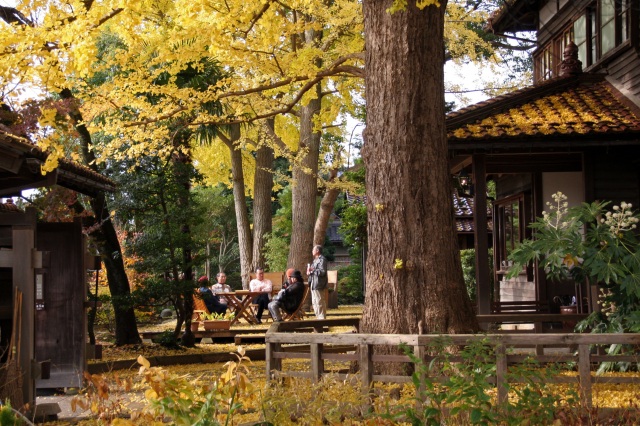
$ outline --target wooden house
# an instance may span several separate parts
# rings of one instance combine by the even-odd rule
[[[485,194],[487,179],[496,181],[496,198],[493,211],[494,278],[490,279],[487,253],[489,242],[485,204],[486,198],[476,196],[474,240],[477,254],[478,313],[490,314],[492,298],[508,301],[521,300],[552,301],[557,296],[569,295],[587,303],[587,310],[593,307],[594,288],[584,288],[573,283],[547,283],[543,271],[533,268],[516,279],[505,280],[503,263],[515,244],[531,234],[527,224],[541,214],[554,192],[561,191],[567,195],[571,205],[598,200],[624,201],[639,205],[640,197],[640,21],[640,2],[633,0],[571,1],[567,0],[505,1],[489,22],[490,29],[497,34],[536,31],[538,47],[533,54],[535,79],[532,86],[450,113],[447,117],[448,144],[452,174],[470,173],[477,194]]]
[[[14,381],[0,379],[0,397],[3,393],[13,396],[12,405],[19,408],[23,402],[34,408],[36,386],[46,388],[79,387],[82,383],[82,374],[86,367],[85,352],[87,330],[85,304],[87,298],[86,269],[95,266],[85,254],[85,240],[80,222],[60,223],[43,223],[38,221],[35,209],[21,210],[9,199],[0,205],[0,352],[2,365],[17,365],[19,369]],[[56,169],[43,175],[40,168],[48,155],[27,141],[0,134],[0,199],[19,195],[23,190],[56,184],[93,197],[99,191],[114,191],[113,182],[88,168],[62,159]],[[42,361],[50,361],[51,373],[48,379],[38,379]]]

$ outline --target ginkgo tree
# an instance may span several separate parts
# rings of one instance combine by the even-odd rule
[[[149,152],[166,157],[175,153],[176,126],[161,125],[169,120],[191,129],[206,126],[220,126],[227,137],[233,126],[255,124],[267,118],[276,117],[271,138],[276,148],[279,140],[291,139],[287,133],[292,125],[298,129],[298,140],[289,152],[295,159],[294,179],[299,192],[294,195],[294,209],[300,216],[295,221],[290,263],[299,269],[308,259],[315,215],[315,197],[319,172],[319,142],[323,126],[335,120],[337,103],[349,108],[350,99],[362,92],[364,47],[362,3],[356,0],[311,1],[307,0],[246,2],[236,0],[218,1],[197,0],[124,2],[117,0],[61,2],[37,0],[16,2],[16,8],[2,7],[2,17],[9,24],[0,43],[3,98],[8,99],[10,87],[34,87],[45,93],[61,93],[72,107],[68,115],[80,136],[85,141],[84,160],[93,166],[106,160],[142,156]],[[179,86],[179,74],[191,66],[197,67],[202,58],[210,58],[220,63],[223,76],[205,89]],[[61,139],[56,133],[68,130],[50,118],[53,114],[43,109],[42,116],[48,130],[31,135],[43,147],[54,153]],[[470,47],[465,54],[477,59],[491,50],[489,43],[469,32],[462,37]],[[113,34],[123,46],[116,53],[99,59],[100,40],[106,32]],[[451,35],[461,31],[472,21],[477,24],[484,16],[467,14],[450,22]],[[396,38],[389,36],[389,44],[385,38],[367,48],[369,55],[394,46]],[[395,123],[383,115],[367,122],[369,126],[391,128]],[[405,72],[409,64],[391,57],[390,72]],[[220,102],[225,109],[211,114],[200,107],[211,102]],[[93,144],[90,137],[98,132],[108,136],[103,144]],[[395,111],[397,100],[389,97],[385,106],[387,115]],[[239,138],[231,138],[231,154],[240,148]],[[55,167],[56,155],[50,155],[46,168]],[[450,2],[463,12],[466,2]],[[105,78],[101,85],[94,85],[95,75]],[[440,47],[444,50],[444,36],[439,36]],[[108,223],[108,217],[100,217],[99,224]],[[368,88],[367,103],[375,90]],[[167,83],[155,84],[161,76]],[[127,141],[127,150],[122,149],[122,141]],[[377,79],[367,77],[367,85]]]

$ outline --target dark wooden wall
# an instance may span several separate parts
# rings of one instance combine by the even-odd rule
[[[44,310],[36,311],[35,332],[36,330],[35,353],[38,361],[51,360],[51,368],[52,376],[50,380],[39,380],[36,387],[75,387],[81,385],[81,375],[84,370],[84,358],[86,334],[86,314],[84,308],[84,302],[87,296],[83,260],[83,238],[79,221],[71,223],[46,223],[38,224],[37,233],[37,250],[50,252],[50,261],[48,267],[44,269]]]
[[[633,204],[635,210],[640,206],[640,147],[622,147],[612,148],[596,151],[586,151],[585,156],[585,189],[586,201],[603,200],[612,201],[613,205],[618,205],[623,201]]]

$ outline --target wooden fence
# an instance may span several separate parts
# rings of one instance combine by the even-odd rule
[[[482,339],[485,344],[494,346],[496,374],[490,381],[496,385],[499,402],[506,402],[508,397],[508,381],[517,383],[517,379],[508,375],[508,366],[523,363],[533,358],[541,363],[574,362],[577,366],[577,376],[556,376],[547,381],[551,383],[578,383],[581,401],[584,407],[592,407],[592,384],[600,382],[615,383],[640,383],[640,377],[598,377],[591,370],[602,362],[640,362],[640,334],[489,334],[467,335],[420,335],[358,334],[359,319],[347,319],[302,321],[274,323],[266,333],[266,367],[268,380],[284,377],[306,377],[317,383],[325,373],[324,360],[347,361],[357,361],[363,393],[369,393],[374,382],[395,383],[411,382],[411,377],[374,374],[374,363],[382,362],[411,363],[411,359],[405,355],[383,355],[374,353],[374,346],[397,346],[402,343],[413,348],[413,354],[426,365],[437,356],[428,355],[429,347],[444,339],[452,345],[463,346]],[[309,371],[283,371],[282,359],[310,359]],[[622,355],[607,355],[601,348],[613,344],[625,344],[634,346],[633,352]],[[535,354],[512,353],[511,348],[534,347],[543,348]],[[325,333],[327,327],[352,326],[353,332]],[[349,375],[330,372],[335,378],[346,379]],[[451,355],[450,360],[456,362],[462,360]],[[560,354],[558,348],[569,348]],[[546,351],[554,350],[553,354]]]

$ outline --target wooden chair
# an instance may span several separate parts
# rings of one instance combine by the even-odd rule
[[[308,298],[310,294],[310,288],[308,284],[305,284],[305,290],[304,295],[301,302],[293,313],[290,314],[283,310],[282,313],[282,318],[284,321],[303,320],[305,316],[304,307],[305,303]]]
[[[196,291],[196,293],[193,298],[193,310],[192,321],[203,321],[203,314],[210,314],[203,299],[199,297],[199,292]]]

